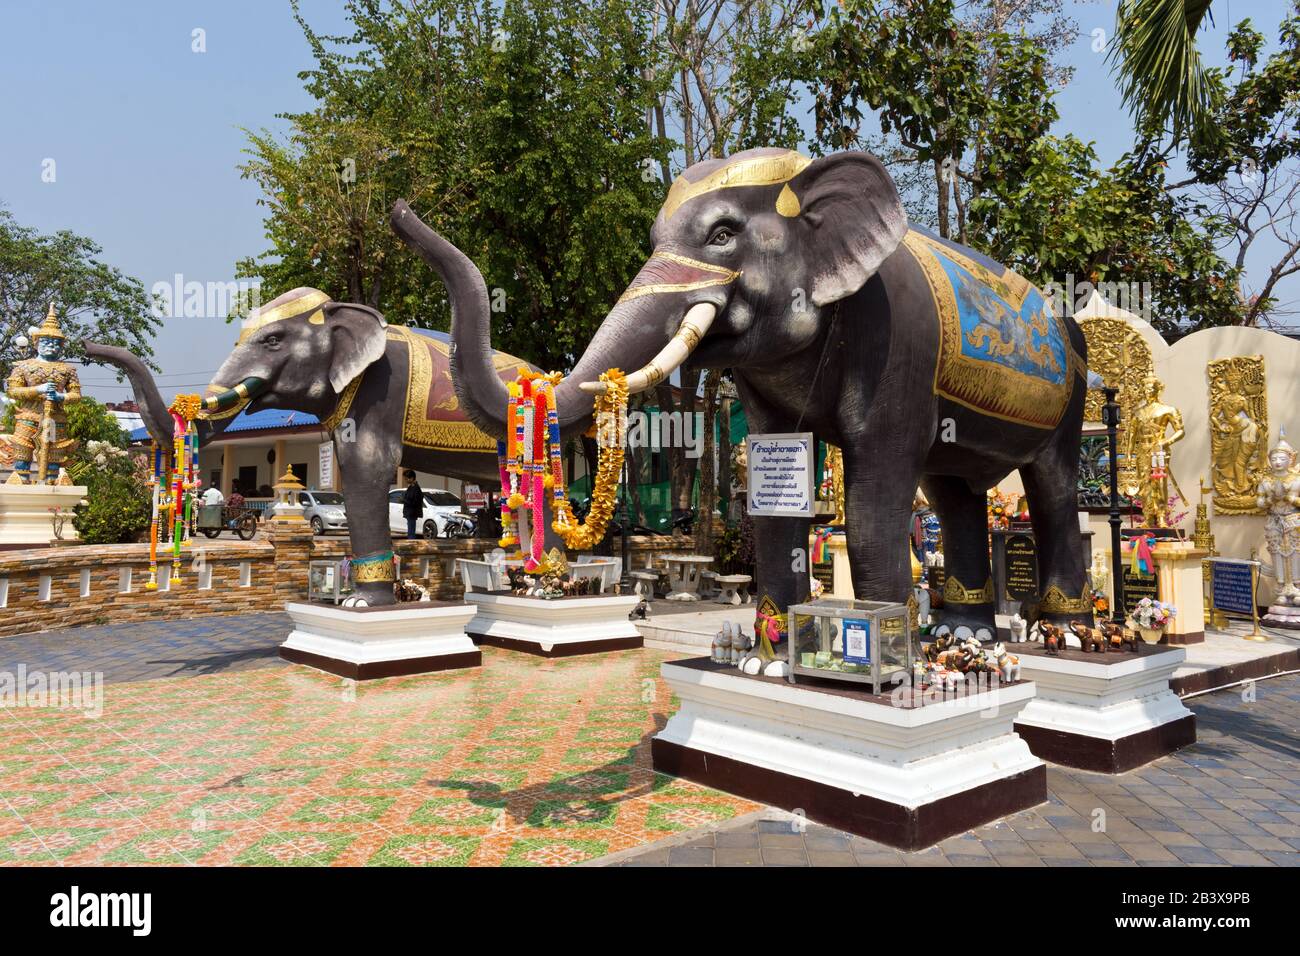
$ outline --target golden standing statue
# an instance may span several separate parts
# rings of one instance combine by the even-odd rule
[[[835,509],[835,516],[829,525],[838,527],[845,525],[845,488],[843,458],[841,448],[828,443],[824,468],[831,485],[831,496]]]
[[[81,400],[80,385],[75,367],[61,360],[65,338],[51,303],[47,316],[33,336],[37,357],[15,363],[8,379],[6,388],[9,399],[16,404],[14,433],[0,437],[3,441],[5,458],[12,462],[11,483],[55,484],[63,463],[76,441],[66,436],[66,404]]]
[[[1207,365],[1210,393],[1211,462],[1215,510],[1221,514],[1259,513],[1255,502],[1255,486],[1266,466],[1267,446],[1267,404],[1262,356],[1239,356],[1213,361]]]
[[[1135,466],[1131,485],[1123,490],[1128,496],[1140,498],[1143,511],[1143,526],[1149,528],[1169,528],[1169,489],[1172,479],[1172,458],[1170,447],[1184,437],[1184,422],[1178,409],[1161,401],[1163,385],[1155,375],[1146,376],[1143,385],[1143,399],[1136,409],[1129,433],[1129,455]]]

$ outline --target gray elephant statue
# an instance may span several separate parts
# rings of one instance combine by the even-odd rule
[[[271,408],[290,409],[314,414],[333,438],[347,512],[353,562],[352,574],[358,603],[384,605],[394,603],[392,552],[387,496],[399,465],[486,484],[498,480],[495,439],[480,432],[461,408],[450,374],[451,345],[441,337],[387,324],[379,312],[364,306],[334,302],[317,289],[297,288],[260,307],[245,322],[235,347],[217,372],[196,422],[201,446],[219,435],[240,412]],[[114,346],[86,343],[87,358],[120,367],[132,384],[148,433],[165,448],[170,444],[170,415],[146,366],[133,354]],[[487,310],[487,292],[479,272],[460,252],[444,242],[430,259],[444,279],[456,315]],[[512,380],[522,360],[488,350],[483,360],[506,380]]]
[[[946,585],[939,631],[991,640],[995,633],[985,492],[1018,468],[1031,506],[1043,593],[1036,614],[1043,621],[1087,620],[1090,615],[1078,536],[1076,484],[1086,383],[1086,345],[1075,322],[1054,314],[1034,285],[986,256],[909,224],[892,179],[877,159],[863,152],[841,152],[815,160],[781,149],[757,149],[692,165],[673,183],[651,231],[652,254],[607,316],[556,394],[562,426],[568,432],[588,422],[599,374],[612,367],[637,370],[627,377],[631,392],[652,387],[682,365],[732,369],[752,433],[811,432],[842,449],[845,472],[848,547],[855,595],[865,600],[904,601],[909,594],[908,521],[918,483],[940,520],[945,547]],[[791,570],[808,547],[810,520],[786,517],[755,518],[760,611],[783,625],[787,608],[809,597],[809,575]],[[501,435],[507,391],[490,366],[488,315],[485,307],[457,316],[453,370],[464,407],[484,432]],[[397,233],[436,266],[446,244],[399,201],[392,215]]]

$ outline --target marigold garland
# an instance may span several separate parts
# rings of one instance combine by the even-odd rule
[[[567,499],[563,494],[561,482],[556,481],[556,489],[553,528],[572,550],[586,550],[592,548],[603,539],[614,511],[624,456],[622,437],[628,399],[626,378],[620,369],[614,368],[600,376],[600,381],[608,387],[595,403],[595,412],[598,429],[609,422],[609,416],[614,416],[613,424],[617,430],[617,440],[604,442],[600,449],[597,471],[593,484],[590,509],[584,522],[577,523]]]
[[[620,440],[602,446],[592,493],[592,505],[585,523],[577,523],[568,500],[562,474],[562,447],[554,387],[562,377],[557,373],[542,374],[520,367],[516,382],[508,384],[509,396],[506,419],[506,440],[497,442],[501,488],[502,548],[520,546],[519,511],[525,508],[529,513],[531,538],[524,568],[535,572],[544,560],[545,491],[551,489],[554,519],[552,527],[570,549],[589,550],[603,538],[614,509],[624,454],[621,438],[628,397],[624,373],[615,367],[600,376],[608,388],[596,401],[595,412],[599,423],[613,413]]]

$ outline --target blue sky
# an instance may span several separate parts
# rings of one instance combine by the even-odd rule
[[[265,250],[257,188],[237,175],[245,142],[241,128],[282,127],[275,114],[311,107],[297,74],[313,61],[287,2],[280,0],[117,0],[5,0],[0,9],[0,199],[21,223],[48,233],[63,228],[91,237],[103,247],[103,258],[149,287],[180,272],[188,281],[229,282],[236,259]],[[1092,51],[1093,29],[1112,30],[1115,3],[1067,0],[1066,7],[1079,23],[1081,37],[1065,57],[1077,72],[1058,100],[1062,118],[1058,129],[1095,141],[1103,162],[1117,158],[1129,146],[1131,128],[1101,54]],[[170,319],[154,344],[164,393],[201,390],[229,350],[236,333],[218,317]],[[1247,15],[1270,37],[1287,6],[1283,0],[1217,0],[1215,26],[1199,37],[1203,51],[1218,63],[1228,26]],[[302,0],[305,17],[321,32],[341,31],[346,26],[339,1]],[[104,400],[130,397],[107,370],[91,366],[83,375],[89,393]],[[42,163],[56,160],[56,182],[42,182]],[[203,29],[207,52],[192,52],[194,29]],[[1300,297],[1294,282],[1282,298]]]

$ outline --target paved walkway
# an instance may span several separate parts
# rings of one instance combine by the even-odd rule
[[[354,684],[279,661],[275,650],[291,626],[281,613],[76,629],[0,640],[0,671],[99,671],[108,685],[98,719],[55,708],[0,707],[0,864],[120,862],[281,865],[552,865],[585,862],[589,865],[1296,865],[1300,858],[1300,680],[1293,676],[1259,682],[1249,700],[1237,689],[1196,698],[1200,742],[1141,770],[1115,777],[1049,768],[1050,803],[916,854],[906,854],[652,771],[648,742],[675,707],[657,665],[683,655],[650,649],[552,661],[487,648],[481,670]]]
[[[948,840],[921,853],[909,854],[769,809],[747,816],[728,826],[661,842],[653,847],[596,861],[596,865],[655,866],[1085,866],[1235,865],[1296,866],[1300,861],[1300,677],[1290,676],[1258,682],[1253,701],[1243,699],[1242,690],[1222,691],[1188,701],[1198,720],[1198,743],[1134,772],[1114,776],[1089,773],[1048,765],[1049,804]]]
[[[13,671],[22,663],[29,672],[102,672],[105,684],[213,674],[272,666],[287,666],[278,658],[278,648],[292,628],[291,620],[283,612],[233,615],[215,615],[186,620],[93,626],[0,638],[0,671]]]

